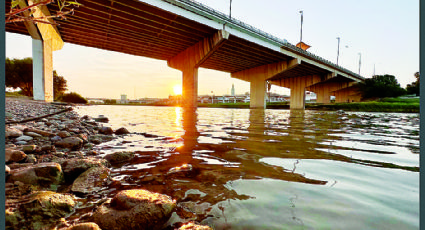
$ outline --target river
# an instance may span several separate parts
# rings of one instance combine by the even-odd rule
[[[219,229],[402,229],[419,229],[419,114],[345,112],[347,113],[312,111],[298,112],[286,110],[262,110],[201,108],[190,110],[176,107],[122,106],[81,106],[76,109],[79,114],[94,117],[104,115],[110,119],[107,125],[115,129],[126,127],[132,134],[99,145],[95,148],[104,155],[117,151],[134,151],[138,154],[134,161],[112,168],[111,174],[113,181],[100,195],[106,197],[111,197],[123,189],[143,188],[171,196],[178,201],[177,208],[168,223],[169,227],[192,220]]]

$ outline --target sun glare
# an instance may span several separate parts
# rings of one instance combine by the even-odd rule
[[[177,95],[181,95],[182,93],[182,86],[180,85],[175,85],[173,88],[174,94]]]

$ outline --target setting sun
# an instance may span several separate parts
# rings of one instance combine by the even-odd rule
[[[181,95],[182,93],[182,86],[180,85],[175,85],[173,88],[174,94],[177,95]]]

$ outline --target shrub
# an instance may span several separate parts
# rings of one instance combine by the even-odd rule
[[[69,92],[71,93],[64,94],[58,99],[63,102],[77,103],[86,104],[88,103],[87,99],[86,99],[79,94],[74,92]]]

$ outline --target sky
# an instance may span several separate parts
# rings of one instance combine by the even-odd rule
[[[282,0],[232,0],[232,17],[294,44],[298,43],[300,39],[301,15],[299,11],[303,10],[303,41],[312,47],[308,51],[336,64],[338,45],[337,37],[340,37],[339,65],[356,73],[359,73],[359,60],[361,56],[360,74],[367,79],[375,75],[391,74],[395,76],[402,87],[415,81],[414,73],[419,71],[419,0],[402,1],[398,0],[300,0],[296,1]],[[181,85],[182,72],[168,67],[166,61],[152,59],[65,43],[62,49],[53,53],[53,68],[68,81],[68,92],[76,92],[88,98],[120,98],[120,94],[126,94],[129,99],[144,98],[165,98],[174,94],[173,87]],[[217,95],[230,94],[231,86],[235,85],[236,94],[243,94],[249,91],[249,83],[231,78],[229,73],[200,68],[198,75],[198,95]],[[32,56],[31,37],[6,32],[6,58],[23,58]],[[227,14],[229,13],[229,0],[196,0],[199,2]],[[289,89],[273,86],[271,92],[289,95]]]

